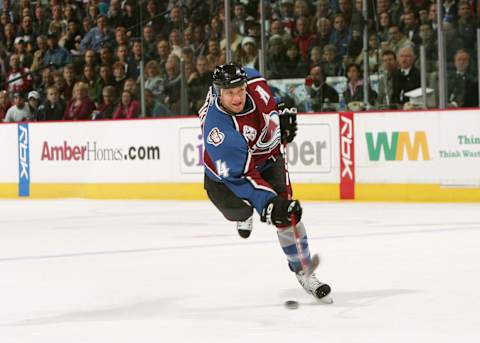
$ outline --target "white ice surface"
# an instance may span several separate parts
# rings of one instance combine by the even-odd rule
[[[422,342],[449,343],[479,342],[480,335],[480,204],[410,204],[388,203],[304,203],[304,222],[310,237],[311,251],[320,253],[322,261],[316,275],[333,287],[334,305],[319,305],[299,287],[294,276],[288,269],[273,228],[255,221],[253,234],[247,241],[238,237],[232,224],[225,221],[209,202],[109,201],[64,200],[60,201],[0,201],[0,343],[30,343],[215,342],[307,342],[311,343],[356,342],[364,343]],[[291,298],[300,302],[299,310],[288,310],[282,304]]]

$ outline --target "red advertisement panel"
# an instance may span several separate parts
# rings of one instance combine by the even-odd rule
[[[350,112],[339,113],[339,119],[340,123],[339,127],[340,131],[340,199],[355,199],[355,174],[354,145],[354,114]]]

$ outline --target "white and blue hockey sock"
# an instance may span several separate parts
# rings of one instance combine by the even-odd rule
[[[277,233],[281,247],[285,254],[287,258],[290,269],[295,272],[301,270],[301,263],[297,248],[295,242],[295,237],[292,226],[284,229],[277,229]],[[308,241],[305,228],[302,222],[296,224],[296,228],[301,237],[301,246],[303,250],[304,257],[309,264],[311,259],[309,248]]]

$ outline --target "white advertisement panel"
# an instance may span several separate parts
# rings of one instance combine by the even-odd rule
[[[355,119],[355,143],[356,183],[438,183],[439,177],[438,138],[439,129],[438,124],[438,111],[430,112],[374,113],[356,114]]]
[[[178,133],[181,126],[194,122],[199,123],[197,118],[191,120],[181,119],[125,121],[84,122],[78,123],[68,122],[62,123],[34,124],[30,125],[31,137],[31,156],[32,182],[71,183],[107,183],[126,182],[130,183],[143,182],[173,182],[188,181],[195,182],[200,181],[198,177],[185,178],[179,174]]]
[[[19,179],[18,174],[19,170],[18,151],[18,126],[15,124],[1,124],[0,127],[0,183],[13,183],[18,182]]]
[[[289,165],[289,170],[293,182],[314,183],[339,183],[339,137],[338,114],[330,114],[328,115],[302,115],[298,116],[298,132],[294,141],[287,146],[287,154]]]
[[[439,142],[439,172],[440,182],[443,186],[460,187],[480,187],[480,111],[453,111],[451,112],[440,112],[439,119],[440,132],[442,132],[442,138]]]
[[[294,141],[288,145],[287,152],[289,164],[289,169],[292,179],[296,182],[300,182],[333,183],[338,182],[338,156],[338,150],[337,146],[338,138],[338,122],[337,115],[300,115],[298,118],[298,134]],[[203,175],[203,151],[202,134],[198,126],[190,126],[187,124],[198,124],[185,122],[183,126],[179,128],[179,138],[178,153],[180,165],[180,174],[184,176],[187,175]]]

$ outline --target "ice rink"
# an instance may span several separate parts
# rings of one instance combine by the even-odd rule
[[[318,278],[332,286],[334,305],[317,304],[313,298],[305,293],[289,270],[273,229],[256,220],[252,236],[246,240],[239,238],[232,223],[225,222],[209,202],[121,201],[91,201],[83,200],[29,201],[0,201],[0,341],[7,343],[31,343],[210,342],[337,342],[382,343],[403,342],[477,342],[480,336],[480,204],[423,204],[338,202],[334,203],[304,202],[304,222],[309,233],[311,250],[321,255],[322,262],[317,272]],[[299,310],[287,310],[282,303],[291,299],[299,301]]]

